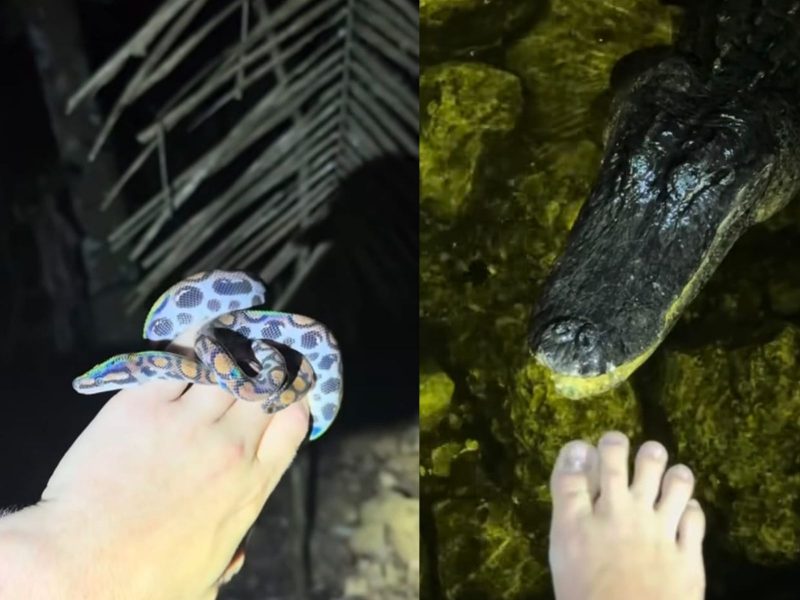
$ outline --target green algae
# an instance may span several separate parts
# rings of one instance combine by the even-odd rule
[[[699,498],[725,517],[728,531],[726,539],[733,549],[757,563],[792,563],[800,556],[800,471],[798,467],[797,441],[800,437],[800,328],[785,324],[774,337],[758,344],[734,349],[715,344],[689,352],[669,351],[664,353],[661,401],[676,437],[679,457],[696,471]]]
[[[522,531],[519,523],[509,502],[498,497],[491,500],[470,498],[445,500],[434,505],[439,551],[440,582],[447,593],[447,598],[454,600],[478,598],[501,598],[509,600],[520,600],[530,597],[531,592],[545,593],[549,588],[549,578],[541,563],[533,558],[530,551],[531,537]]]
[[[420,376],[419,392],[420,410],[420,428],[423,433],[431,432],[447,415],[454,389],[454,383],[446,374],[440,372],[431,374],[424,374]]]
[[[800,319],[800,262],[786,260],[800,248],[800,201],[743,237],[646,368],[618,389],[589,400],[571,401],[557,394],[542,369],[530,361],[525,343],[529,314],[539,288],[560,252],[599,167],[611,71],[620,57],[636,49],[669,42],[675,13],[654,0],[617,0],[611,4],[560,0],[551,2],[548,13],[509,43],[505,39],[497,61],[452,61],[455,51],[424,70],[421,79],[421,199],[420,310],[423,358],[435,357],[439,374],[452,382],[445,416],[429,399],[422,404],[422,502],[432,519],[423,533],[431,541],[430,598],[547,598],[547,536],[550,501],[547,485],[555,454],[566,440],[580,438],[595,442],[602,430],[621,429],[637,444],[652,437],[663,442],[698,474],[698,493],[713,523],[726,525],[709,533],[723,545],[725,556],[767,566],[797,560],[798,511],[795,451],[800,401],[790,382],[800,389],[794,323]],[[760,455],[757,451],[765,435],[772,437]],[[458,3],[468,13],[477,5]],[[761,488],[752,482],[761,473]]]
[[[520,84],[516,77],[486,65],[463,63],[448,63],[428,69],[422,74],[420,82],[421,129],[420,148],[421,199],[431,210],[450,215],[461,209],[471,193],[479,160],[492,150],[493,144],[516,126],[522,104]],[[471,98],[465,103],[462,98]]]

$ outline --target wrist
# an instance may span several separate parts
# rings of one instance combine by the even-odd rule
[[[32,526],[28,508],[17,512],[0,517],[0,600],[23,597],[34,600],[43,599],[54,592],[52,572],[53,563],[48,556],[47,546],[43,537]]]
[[[87,561],[76,555],[59,535],[58,528],[54,527],[48,509],[41,505],[34,505],[0,518],[0,600],[24,598],[32,600],[48,600],[79,598],[89,600],[102,597],[96,593],[100,588],[93,585],[88,573]]]

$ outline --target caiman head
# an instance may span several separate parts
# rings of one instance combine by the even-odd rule
[[[800,174],[797,122],[794,106],[777,91],[751,91],[712,85],[681,58],[672,57],[640,74],[614,102],[606,139],[606,148],[598,178],[573,227],[565,249],[546,282],[531,319],[528,344],[535,358],[551,370],[560,393],[577,398],[605,391],[625,380],[660,344],[681,313],[711,275],[739,236],[753,223],[763,220],[785,205],[797,191]]]

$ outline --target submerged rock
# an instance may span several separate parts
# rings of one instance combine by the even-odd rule
[[[522,104],[520,83],[515,76],[486,65],[466,63],[447,63],[424,71],[420,81],[421,130],[420,147],[421,201],[424,208],[440,215],[454,215],[461,209],[472,191],[476,173],[480,160],[493,146],[516,126]]]
[[[420,420],[420,430],[424,433],[430,433],[448,413],[454,388],[454,384],[448,376],[441,372],[430,374],[421,374],[419,386]]]
[[[500,498],[492,499],[465,498],[441,501],[434,506],[434,517],[436,525],[440,587],[446,600],[469,600],[479,598],[494,598],[508,600],[520,600],[544,593],[550,584],[543,556],[535,559],[531,550],[531,537],[522,531],[509,502]]]
[[[800,557],[800,478],[795,457],[800,436],[800,328],[787,324],[767,341],[732,350],[716,344],[690,352],[667,351],[663,360],[663,380],[661,399],[678,445],[679,459],[692,467],[698,479],[697,496],[725,518],[726,538],[732,549],[745,555],[752,561],[765,564],[794,562]]]
[[[552,0],[547,17],[507,50],[505,66],[521,77],[526,88],[536,92],[534,107],[537,115],[536,126],[543,132],[563,138],[586,132],[587,128],[598,125],[603,116],[592,111],[607,90],[612,69],[620,58],[639,48],[671,43],[673,34],[672,22],[675,9],[662,4],[657,0],[619,0],[603,3],[578,0]]]
[[[546,483],[558,452],[565,443],[576,438],[596,441],[604,431],[614,429],[624,432],[635,442],[641,432],[639,405],[630,383],[626,382],[614,390],[587,399],[572,400],[556,392],[545,367],[531,362],[519,370],[516,379],[516,386],[508,401],[516,441],[522,454],[527,457],[521,462],[535,461],[543,466],[543,470],[535,484]]]

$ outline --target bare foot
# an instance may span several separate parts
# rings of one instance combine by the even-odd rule
[[[204,600],[216,597],[219,585],[241,566],[242,560],[232,560],[242,539],[290,463],[308,430],[308,409],[301,401],[269,418],[257,405],[234,401],[233,397],[215,386],[194,386],[185,391],[182,383],[158,382],[118,393],[104,407],[63,457],[38,504],[0,519],[0,598],[64,598],[132,600]]]
[[[562,448],[551,478],[553,509],[550,539],[550,561],[556,597],[560,600],[698,600],[704,597],[705,579],[702,551],[705,521],[703,512],[696,500],[691,499],[694,482],[692,472],[685,465],[675,465],[664,474],[668,454],[661,444],[650,440],[642,445],[637,455],[633,482],[629,485],[628,464],[629,440],[620,432],[609,432],[602,437],[596,448],[582,441],[572,441]]]

